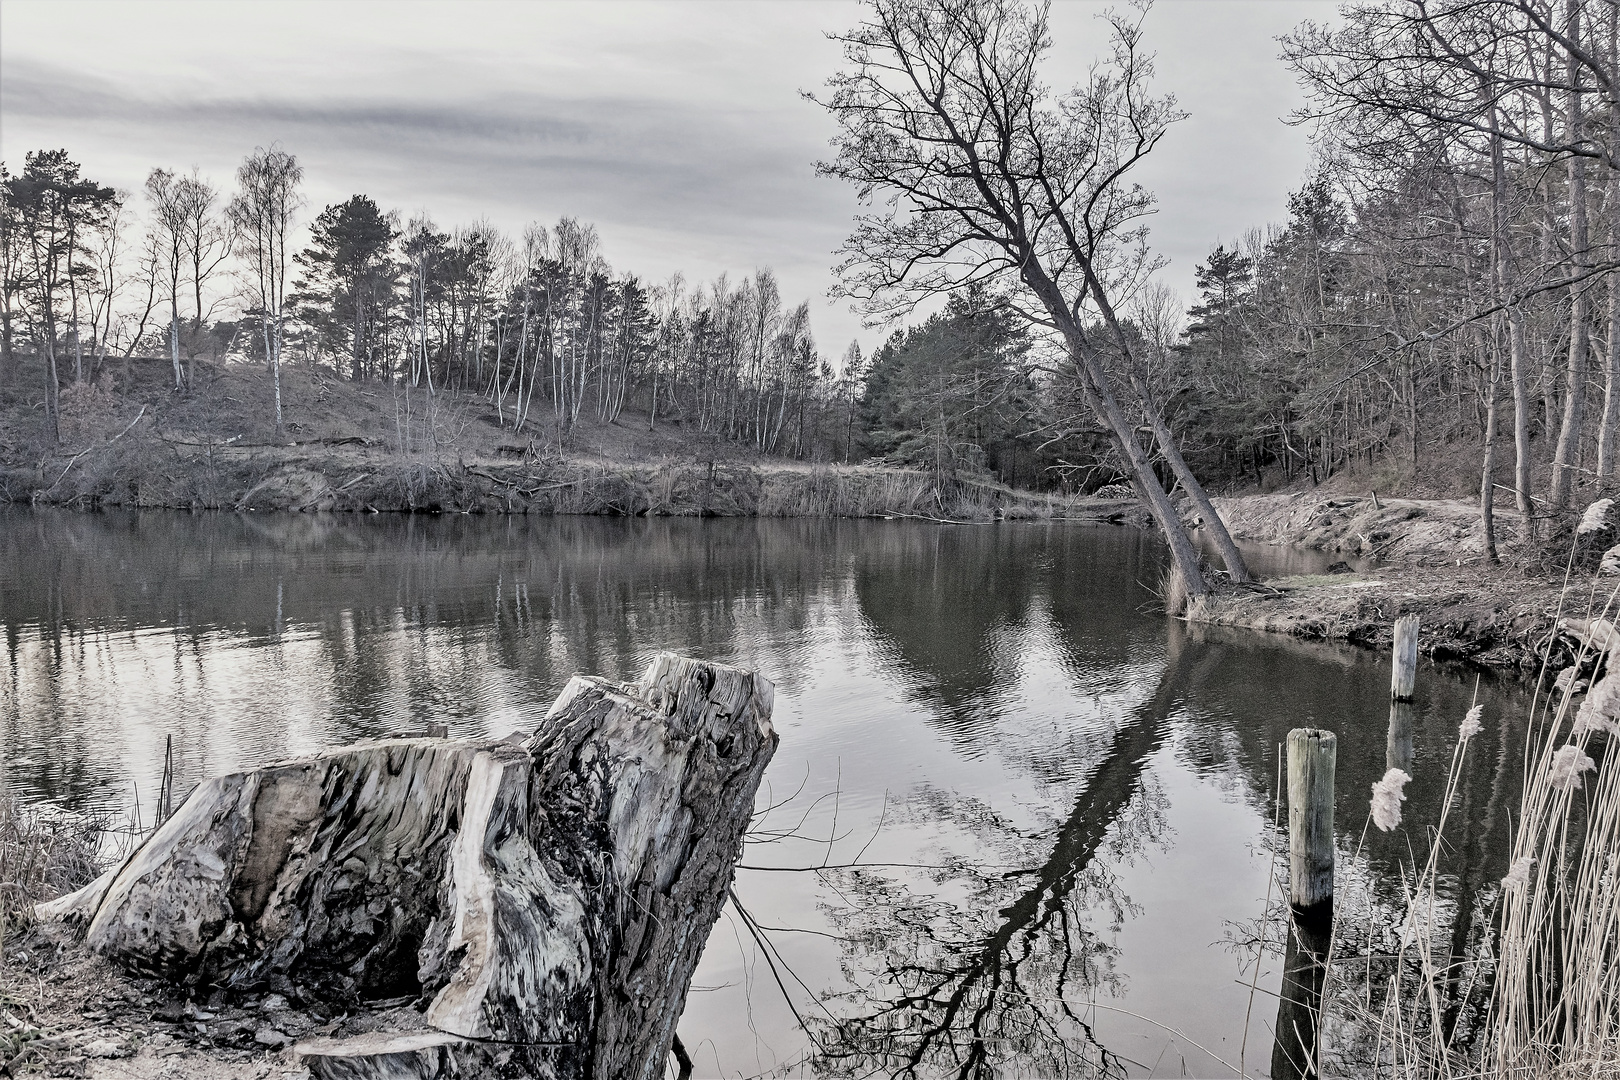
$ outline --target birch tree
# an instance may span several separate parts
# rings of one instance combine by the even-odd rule
[[[168,336],[175,389],[182,389],[184,382],[180,353],[180,324],[179,303],[185,263],[186,208],[184,194],[174,173],[163,169],[154,169],[147,177],[145,188],[152,215],[151,224],[153,247],[161,259],[159,270],[163,298],[168,302],[170,310]]]
[[[273,381],[276,437],[281,439],[284,429],[281,382],[281,356],[289,265],[292,256],[287,246],[293,217],[302,202],[298,190],[303,171],[294,156],[277,147],[255,149],[237,170],[238,192],[226,210],[237,235],[237,250],[247,266],[246,285],[250,305],[260,322],[266,357]]]

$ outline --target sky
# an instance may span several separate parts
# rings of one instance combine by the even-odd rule
[[[841,58],[828,34],[857,24],[862,8],[845,0],[692,2],[289,2],[177,3],[5,0],[0,5],[0,156],[15,173],[29,150],[66,147],[93,180],[136,193],[152,167],[192,168],[226,190],[243,155],[277,142],[304,164],[307,217],[358,192],[408,217],[425,211],[444,229],[485,218],[510,234],[569,215],[597,225],[609,263],[655,283],[680,270],[691,283],[773,267],[788,302],[808,299],[820,350],[836,359],[853,338],[868,352],[887,334],[830,297],[835,249],[848,233],[857,202],[852,189],[814,174],[814,161],[828,155],[832,123],[801,91],[818,91]],[[1191,302],[1195,267],[1215,243],[1283,218],[1286,194],[1300,185],[1312,159],[1306,131],[1283,122],[1301,100],[1274,39],[1306,19],[1331,20],[1335,7],[1310,0],[1161,0],[1145,19],[1146,44],[1157,53],[1157,91],[1174,93],[1191,117],[1174,127],[1140,174],[1160,200],[1151,241],[1169,264],[1160,276]],[[1053,7],[1049,84],[1072,85],[1105,41],[1100,2],[1060,0]]]

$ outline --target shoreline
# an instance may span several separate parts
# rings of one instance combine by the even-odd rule
[[[1280,633],[1307,639],[1339,641],[1385,652],[1392,647],[1394,620],[1406,614],[1420,617],[1419,653],[1427,657],[1535,682],[1543,666],[1554,672],[1577,661],[1581,643],[1563,628],[1563,619],[1596,615],[1614,584],[1577,568],[1566,583],[1529,572],[1515,516],[1500,512],[1497,523],[1500,564],[1487,562],[1478,507],[1465,500],[1389,499],[1299,492],[1214,499],[1235,540],[1334,552],[1363,563],[1358,569],[1342,563],[1336,573],[1280,578],[1250,586],[1224,585],[1210,596],[1193,600],[1183,618],[1192,623]]]
[[[942,523],[979,524],[998,520],[1051,521],[1152,528],[1151,516],[1136,500],[1033,493],[975,477],[941,482],[929,474],[900,468],[666,455],[658,459],[617,461],[593,455],[522,454],[455,459],[402,456],[351,437],[276,445],[175,438],[149,431],[35,468],[0,466],[0,505],[41,505],[72,509],[155,509],[187,511],[569,515],[669,517],[803,517],[908,518]],[[1572,663],[1579,644],[1557,630],[1559,616],[1585,616],[1596,580],[1588,573],[1572,577],[1567,596],[1562,581],[1526,571],[1515,514],[1500,511],[1497,526],[1502,565],[1487,563],[1477,505],[1467,500],[1384,498],[1312,491],[1215,497],[1214,501],[1235,541],[1343,555],[1345,573],[1275,579],[1250,586],[1221,585],[1182,614],[1186,621],[1388,649],[1395,618],[1412,613],[1420,617],[1420,652],[1432,659],[1533,679],[1549,649],[1553,668]]]
[[[271,447],[188,443],[175,447],[166,467],[150,462],[151,448],[138,444],[76,470],[74,459],[30,469],[0,466],[0,505],[49,506],[83,510],[136,509],[375,513],[451,513],[681,517],[909,517],[971,525],[996,520],[1069,520],[1100,524],[1150,526],[1149,513],[1134,500],[1035,493],[979,477],[937,478],[924,472],[892,467],[669,456],[657,460],[617,461],[590,457],[534,456],[450,460],[406,457],[363,447],[310,444]]]

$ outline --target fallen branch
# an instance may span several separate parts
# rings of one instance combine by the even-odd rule
[[[94,445],[79,452],[72,457],[57,479],[50,487],[36,493],[34,497],[36,500],[50,494],[62,481],[77,461],[94,450],[104,448],[119,440],[131,430],[137,424],[144,414],[147,405],[143,404],[136,416],[120,433],[103,443]]]

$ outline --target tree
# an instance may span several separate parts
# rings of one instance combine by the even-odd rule
[[[170,307],[169,341],[174,385],[177,390],[185,386],[180,356],[180,324],[179,301],[185,264],[186,227],[188,214],[187,195],[173,171],[155,168],[148,176],[145,187],[152,214],[153,247],[160,257],[159,269],[161,286]]]
[[[9,382],[16,365],[14,347],[17,322],[24,317],[26,284],[24,269],[26,261],[26,248],[20,213],[11,193],[12,175],[0,162],[0,385]]]
[[[399,232],[395,215],[383,213],[369,196],[356,194],[343,203],[327,206],[311,224],[311,245],[295,258],[305,270],[298,286],[301,300],[319,307],[328,346],[334,354],[346,348],[350,355],[350,378],[357,381],[378,371],[381,317],[390,300],[396,269],[389,255]]]
[[[1612,190],[1619,160],[1614,98],[1620,87],[1620,22],[1612,5],[1586,0],[1386,0],[1347,7],[1335,27],[1306,24],[1284,39],[1284,55],[1305,86],[1310,102],[1301,113],[1365,175],[1382,179],[1418,173],[1413,143],[1422,142],[1452,188],[1459,247],[1478,250],[1460,262],[1460,302],[1430,311],[1429,325],[1396,326],[1394,310],[1384,320],[1396,343],[1365,364],[1364,371],[1401,360],[1414,371],[1414,355],[1442,339],[1498,340],[1505,313],[1514,408],[1515,492],[1522,522],[1531,521],[1531,435],[1536,392],[1541,393],[1542,435],[1556,438],[1549,483],[1551,508],[1560,512],[1570,500],[1584,450],[1595,280],[1620,266],[1612,250],[1598,258],[1590,237],[1591,189]],[[1612,476],[1620,402],[1614,390],[1620,369],[1613,336],[1604,365],[1604,403],[1596,445],[1598,480]],[[1482,491],[1490,491],[1495,429],[1488,421]],[[1488,363],[1487,414],[1502,365]],[[1606,197],[1600,208],[1614,230],[1620,209]],[[1514,211],[1521,204],[1533,204],[1535,221],[1518,222]],[[1414,289],[1401,298],[1415,314],[1421,293]],[[1482,218],[1470,214],[1465,197],[1488,211]],[[1490,530],[1490,500],[1482,498],[1482,516]],[[1620,289],[1610,289],[1610,307],[1620,309]],[[1590,183],[1591,168],[1598,169],[1602,183]]]
[[[266,355],[274,386],[275,428],[277,439],[284,434],[280,370],[289,257],[287,242],[293,216],[301,202],[298,190],[303,172],[295,157],[277,147],[257,149],[244,160],[237,173],[239,190],[227,209],[228,216],[236,230],[238,250],[248,265],[247,288],[250,302],[260,322]]]
[[[211,308],[205,307],[204,294],[208,282],[231,255],[235,244],[228,216],[216,215],[214,208],[219,193],[212,185],[200,178],[198,171],[194,166],[191,176],[182,178],[177,182],[182,191],[184,245],[192,288],[194,308],[193,335],[201,340]],[[191,354],[194,359],[196,351],[194,347]]]
[[[928,470],[940,481],[954,482],[960,469],[974,470],[994,464],[991,455],[1015,442],[1023,403],[1019,391],[1027,386],[1028,374],[1024,360],[1029,348],[1028,326],[1007,309],[990,304],[982,286],[972,286],[950,297],[945,308],[914,329],[894,334],[873,356],[860,405],[871,448],[896,463]]]
[[[831,93],[823,103],[838,125],[834,159],[817,164],[819,173],[852,182],[867,199],[880,194],[883,204],[862,214],[842,251],[842,290],[876,316],[902,314],[923,301],[980,281],[1004,289],[1011,309],[1057,335],[1065,349],[1067,378],[1111,436],[1141,497],[1162,529],[1189,596],[1209,592],[1198,555],[1118,397],[1104,349],[1132,365],[1129,335],[1115,311],[1115,297],[1128,294],[1150,267],[1142,219],[1152,211],[1152,196],[1127,178],[1181,115],[1172,100],[1147,93],[1152,64],[1140,51],[1140,24],[1109,12],[1110,51],[1085,83],[1054,102],[1039,80],[1039,62],[1050,47],[1045,6],[1031,8],[1012,0],[873,0],[870,20],[840,37],[846,68],[829,79]],[[1188,489],[1210,523],[1221,520],[1194,479]],[[1222,553],[1234,578],[1248,578],[1240,556],[1234,547]],[[1088,314],[1096,318],[1102,335],[1087,327]]]
[[[85,239],[103,223],[118,199],[114,190],[80,176],[80,165],[69,158],[66,149],[28,153],[22,174],[5,180],[8,200],[16,215],[15,223],[22,241],[23,269],[33,301],[34,337],[45,360],[46,430],[53,442],[59,439],[58,307],[64,287],[70,294],[70,327],[77,345],[78,283],[94,270],[86,259]]]

